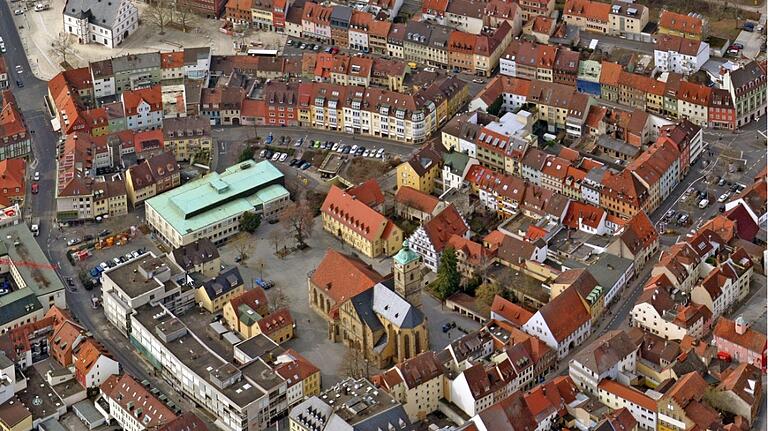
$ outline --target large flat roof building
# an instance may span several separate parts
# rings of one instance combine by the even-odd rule
[[[41,319],[53,305],[63,309],[67,308],[65,297],[65,287],[55,272],[53,265],[48,264],[48,259],[34,238],[26,224],[17,224],[0,228],[0,334],[24,323]]]
[[[146,217],[151,227],[165,243],[174,248],[189,244],[201,238],[207,238],[216,243],[221,243],[231,236],[239,232],[239,222],[243,213],[251,211],[261,215],[263,219],[275,219],[281,210],[289,203],[290,193],[283,187],[284,181],[283,174],[268,161],[258,162],[248,161],[229,167],[221,174],[214,172],[146,201]]]

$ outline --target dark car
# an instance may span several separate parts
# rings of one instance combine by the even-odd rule
[[[99,231],[99,236],[102,237],[107,236],[111,234],[111,231],[109,229],[105,229],[100,232]]]
[[[92,241],[94,239],[93,235],[86,235],[83,237],[83,241]]]
[[[306,162],[301,165],[301,170],[307,170],[312,165],[308,162]]]
[[[343,148],[342,153],[345,154],[349,154],[351,149],[352,148],[348,145],[347,145]]]
[[[294,167],[292,166],[296,166],[299,162],[299,160],[295,158],[290,161],[289,166]]]
[[[17,87],[24,87],[24,85],[23,81],[17,79],[16,82]]]

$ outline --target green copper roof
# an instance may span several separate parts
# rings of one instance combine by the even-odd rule
[[[413,261],[418,260],[420,256],[415,252],[409,248],[408,240],[403,240],[403,246],[399,252],[394,256],[394,260],[400,265],[404,265]]]
[[[248,326],[252,325],[262,318],[261,316],[247,305],[241,304],[238,308],[239,316],[239,320],[244,324]]]

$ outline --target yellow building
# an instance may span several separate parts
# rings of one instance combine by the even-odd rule
[[[602,314],[604,310],[604,291],[603,287],[599,286],[597,281],[586,269],[573,269],[562,272],[550,285],[551,299],[556,297],[569,288],[574,288],[589,311],[592,318],[593,324]]]
[[[310,397],[319,395],[321,387],[321,379],[319,367],[317,367],[293,349],[287,348],[278,358],[282,363],[274,369],[279,374],[287,381],[290,382],[288,392],[289,393],[288,400],[289,405],[293,404]],[[291,387],[295,385],[299,385],[299,391],[295,391],[299,396],[294,395]]]
[[[640,34],[648,23],[649,19],[649,12],[648,8],[640,4],[633,2],[627,2],[619,0],[613,2],[611,6],[611,11],[609,15],[609,26],[608,30],[610,35]]]
[[[177,161],[192,161],[207,164],[212,154],[213,142],[211,135],[210,120],[206,117],[201,116],[197,117],[165,118],[163,122],[164,145],[165,149],[174,153]]]
[[[262,288],[255,286],[251,289],[233,297],[223,306],[223,317],[229,328],[239,334],[245,339],[252,338],[260,333],[258,322],[261,318],[269,313],[268,301],[265,293]]]
[[[223,309],[224,305],[233,298],[241,294],[244,289],[244,285],[242,277],[237,267],[233,267],[222,272],[217,276],[203,282],[201,286],[197,289],[195,297],[199,306],[211,313],[217,312]]]
[[[396,172],[397,184],[397,188],[408,186],[422,192],[430,194],[434,191],[436,184],[436,180],[440,174],[441,170],[440,163],[441,157],[436,151],[429,147],[425,147],[419,151],[407,161],[399,165]]]
[[[385,285],[379,283],[344,302],[339,309],[340,323],[340,337],[345,345],[361,351],[364,357],[376,367],[381,368],[409,359],[429,349],[427,318],[421,311]]]
[[[393,255],[399,248],[403,239],[403,233],[401,229],[386,217],[337,187],[332,186],[321,208],[321,213],[323,224],[323,229],[342,240],[368,257],[377,257],[383,255]]]

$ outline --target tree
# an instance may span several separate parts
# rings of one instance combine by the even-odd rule
[[[74,37],[70,34],[62,31],[57,34],[52,43],[50,52],[55,56],[60,57],[63,63],[67,63],[69,55],[74,55],[77,51],[76,45],[73,43]]]
[[[279,249],[280,244],[282,243],[283,237],[283,233],[276,229],[273,229],[269,234],[269,239],[270,243],[274,245],[275,249],[275,254],[277,254]]]
[[[282,225],[287,229],[292,231],[298,246],[301,250],[306,247],[305,240],[311,236],[311,231],[314,224],[314,216],[310,208],[303,202],[297,202],[287,206],[280,214],[279,218]]]
[[[486,110],[486,112],[492,115],[497,116],[501,113],[503,102],[502,96],[499,96],[488,107]]]
[[[344,376],[355,379],[364,378],[362,377],[368,378],[370,373],[368,361],[360,350],[354,347],[347,346],[344,357],[343,364],[343,368],[342,372]]]
[[[244,213],[240,221],[240,227],[241,231],[244,231],[249,233],[253,233],[257,230],[260,225],[261,221],[261,215],[249,211]]]
[[[197,25],[198,21],[198,17],[189,6],[186,1],[177,1],[174,2],[173,21],[180,26],[183,32],[187,32]]]
[[[168,0],[155,0],[150,2],[149,6],[144,13],[144,17],[148,22],[157,27],[159,35],[164,35],[166,26],[171,22],[173,15],[173,11]]]
[[[501,295],[502,291],[501,287],[495,283],[485,283],[478,287],[475,292],[476,301],[476,305],[483,310],[487,310],[491,306],[496,295]]]
[[[457,260],[455,250],[448,246],[442,253],[435,283],[435,294],[443,301],[454,293],[458,291],[460,286],[460,275],[457,268]]]
[[[250,160],[253,160],[255,153],[255,149],[251,146],[247,146],[240,154],[238,160],[238,162],[242,162]]]
[[[241,235],[237,240],[236,238],[234,245],[237,252],[236,259],[240,261],[245,261],[248,257],[248,252],[250,251],[252,240],[249,235]]]
[[[270,302],[272,310],[272,312],[276,311],[282,308],[285,308],[289,306],[289,302],[288,298],[285,294],[279,285],[272,289]]]

